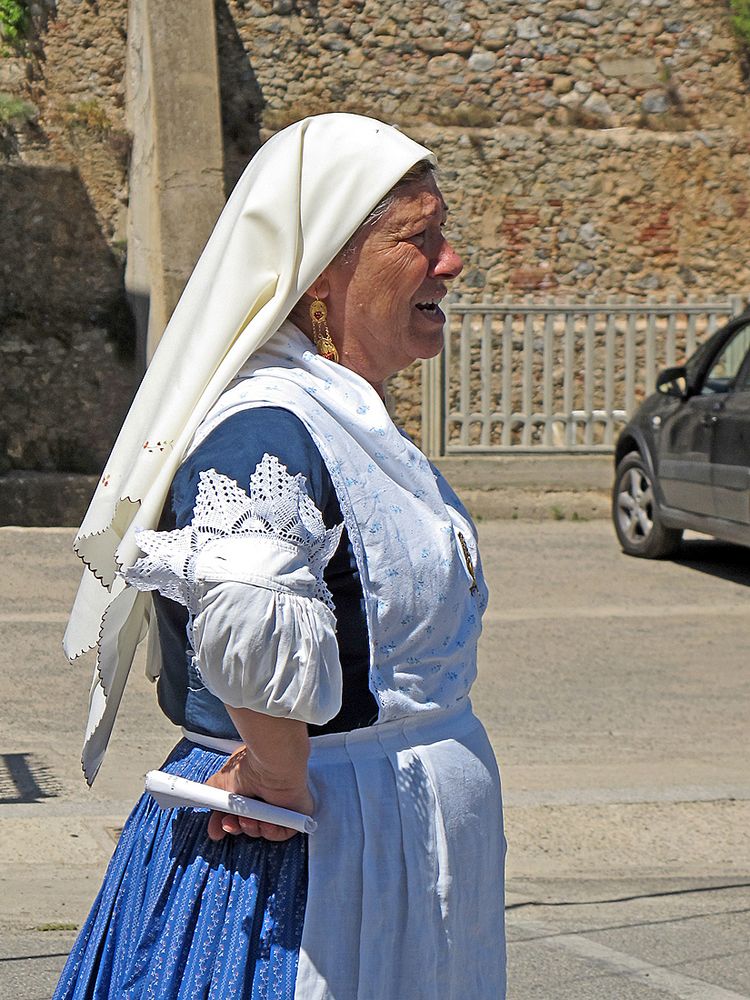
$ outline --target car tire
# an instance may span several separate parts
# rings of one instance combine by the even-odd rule
[[[666,557],[674,553],[680,543],[683,531],[664,526],[654,492],[652,476],[639,452],[634,451],[626,454],[617,467],[612,495],[612,518],[617,536],[623,551],[630,556],[653,559]]]

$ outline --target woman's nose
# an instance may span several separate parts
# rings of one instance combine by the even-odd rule
[[[463,262],[460,256],[447,241],[444,241],[433,267],[433,273],[437,276],[449,278],[456,278],[463,268]]]

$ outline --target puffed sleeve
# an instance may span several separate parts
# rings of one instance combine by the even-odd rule
[[[127,583],[142,590],[156,590],[188,608],[188,634],[196,665],[206,688],[226,704],[321,725],[333,718],[341,708],[342,684],[332,599],[322,574],[340,539],[342,526],[326,529],[319,511],[305,491],[303,476],[291,476],[274,456],[265,455],[250,479],[249,495],[236,482],[212,469],[202,473],[191,524],[169,532],[142,531],[137,541],[145,555],[123,574]]]

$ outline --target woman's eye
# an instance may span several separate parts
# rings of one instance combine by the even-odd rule
[[[419,247],[423,246],[425,241],[426,235],[426,231],[421,231],[421,232],[414,234],[409,238],[409,242],[412,242],[415,246]]]

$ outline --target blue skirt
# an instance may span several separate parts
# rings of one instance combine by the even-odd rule
[[[151,796],[144,793],[128,819],[106,873],[103,885],[65,966],[52,1000],[193,1000],[293,1000],[307,893],[307,838],[300,834],[283,843],[232,835],[215,844],[207,836],[208,810],[159,808]],[[163,766],[166,771],[202,782],[221,767],[227,756],[181,741]]]

